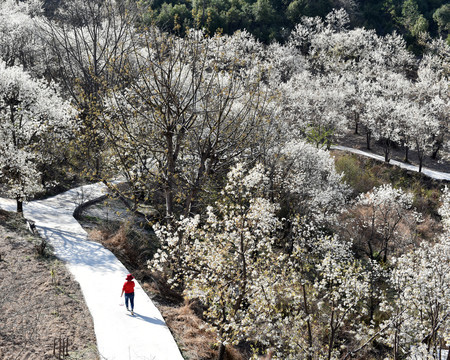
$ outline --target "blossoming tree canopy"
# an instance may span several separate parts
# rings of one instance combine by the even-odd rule
[[[42,189],[39,173],[39,166],[49,155],[45,145],[50,137],[54,141],[63,141],[67,138],[74,126],[74,111],[70,104],[61,98],[55,85],[42,80],[33,78],[21,68],[16,66],[6,67],[5,63],[0,62],[0,152],[5,155],[0,158],[0,179],[7,184],[9,195],[18,201],[18,211],[22,212],[22,202]]]

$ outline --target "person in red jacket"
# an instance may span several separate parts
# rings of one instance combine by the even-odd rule
[[[130,274],[128,274],[126,278],[126,281],[123,286],[121,296],[121,298],[125,292],[125,303],[127,310],[130,310],[129,308],[129,304],[130,302],[131,309],[131,314],[134,315],[134,290],[135,284],[133,280],[134,277]]]

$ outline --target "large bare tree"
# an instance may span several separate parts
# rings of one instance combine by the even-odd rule
[[[122,62],[130,44],[128,37],[130,33],[129,28],[133,27],[138,15],[136,3],[124,0],[101,0],[87,1],[78,0],[74,1],[63,1],[52,20],[48,20],[42,27],[43,33],[48,45],[55,65],[50,67],[49,71],[53,79],[57,79],[62,85],[80,111],[80,118],[82,126],[77,145],[83,153],[83,157],[89,166],[89,172],[97,178],[101,176],[102,164],[102,152],[104,143],[99,126],[98,117],[103,107],[103,98],[108,87],[113,86],[116,80],[116,74],[122,66]]]
[[[183,39],[153,29],[144,29],[133,41],[133,53],[123,74],[125,83],[132,73],[140,75],[126,87],[116,87],[112,90],[103,124],[115,164],[123,171],[143,199],[150,197],[157,183],[164,194],[166,217],[171,218],[177,211],[187,215],[192,211],[196,201],[209,176],[230,164],[230,160],[243,154],[248,155],[252,146],[258,143],[260,130],[267,116],[268,93],[263,85],[258,61],[237,47],[233,38],[218,36],[209,39],[202,32],[192,31]]]

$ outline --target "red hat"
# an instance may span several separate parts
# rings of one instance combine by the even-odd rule
[[[134,275],[128,274],[126,278],[127,281],[130,281],[135,278],[132,276]]]

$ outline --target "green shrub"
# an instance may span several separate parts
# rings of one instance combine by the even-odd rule
[[[381,185],[380,181],[373,173],[370,168],[371,166],[367,169],[357,156],[352,154],[344,154],[346,155],[336,156],[335,160],[335,164],[337,172],[343,173],[343,180],[352,188],[354,197],[360,194],[371,190],[373,187]]]

